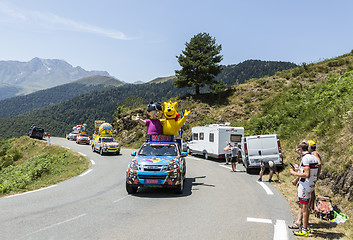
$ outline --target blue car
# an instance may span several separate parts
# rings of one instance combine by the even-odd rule
[[[181,194],[184,189],[184,184],[186,173],[186,165],[185,158],[188,154],[185,152],[181,152],[179,144],[173,140],[173,136],[167,135],[152,135],[149,141],[145,142],[137,152],[135,151],[130,154],[134,157],[129,164],[126,173],[126,189],[129,194],[133,194],[136,193],[139,187],[152,187],[173,188],[177,194]]]

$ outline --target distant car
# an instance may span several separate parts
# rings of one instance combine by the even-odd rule
[[[88,134],[83,133],[79,133],[76,138],[76,143],[79,144],[90,144],[90,139],[88,135]]]
[[[163,137],[173,137],[168,135],[155,135],[158,136],[162,136],[162,141],[154,140],[144,143],[138,151],[138,152],[135,151],[130,154],[134,157],[129,164],[126,173],[126,189],[129,194],[137,193],[138,187],[151,187],[174,188],[175,192],[179,194],[183,192],[186,173],[186,163],[185,158],[188,154],[185,152],[181,152],[178,143],[170,139],[165,139],[168,141],[163,141]]]
[[[113,137],[97,137],[95,140],[94,138],[91,145],[93,153],[94,152],[96,151],[103,155],[107,153],[113,153],[117,155],[121,154],[120,153],[120,146]]]
[[[76,132],[71,132],[67,135],[67,139],[70,140],[76,141],[76,140],[78,133]]]
[[[33,126],[29,131],[28,136],[32,138],[36,138],[42,140],[44,136],[44,132],[45,132],[43,128],[35,126]]]

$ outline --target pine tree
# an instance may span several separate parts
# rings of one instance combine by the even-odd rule
[[[175,71],[177,78],[174,82],[174,84],[177,88],[190,87],[194,87],[196,96],[200,94],[200,88],[206,85],[210,86],[216,83],[215,77],[221,72],[222,66],[218,64],[222,61],[223,57],[220,53],[222,46],[216,44],[216,40],[207,33],[200,33],[191,38],[190,43],[185,43],[186,47],[179,56],[177,56],[178,61],[182,69]]]

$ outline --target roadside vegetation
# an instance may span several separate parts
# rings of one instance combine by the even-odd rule
[[[89,163],[87,159],[82,156],[62,147],[51,145],[50,146],[45,142],[29,138],[30,137],[23,137],[16,139],[0,140],[0,196],[32,190],[52,185],[78,175],[88,169]]]

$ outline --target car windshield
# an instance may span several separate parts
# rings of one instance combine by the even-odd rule
[[[70,133],[73,135],[77,135],[79,133],[74,132]]]
[[[88,137],[88,135],[86,134],[81,134],[78,136],[83,137]]]
[[[102,138],[102,142],[114,142],[116,141],[112,138]]]
[[[144,144],[139,151],[138,155],[149,156],[177,156],[177,149],[175,144],[151,144]]]

